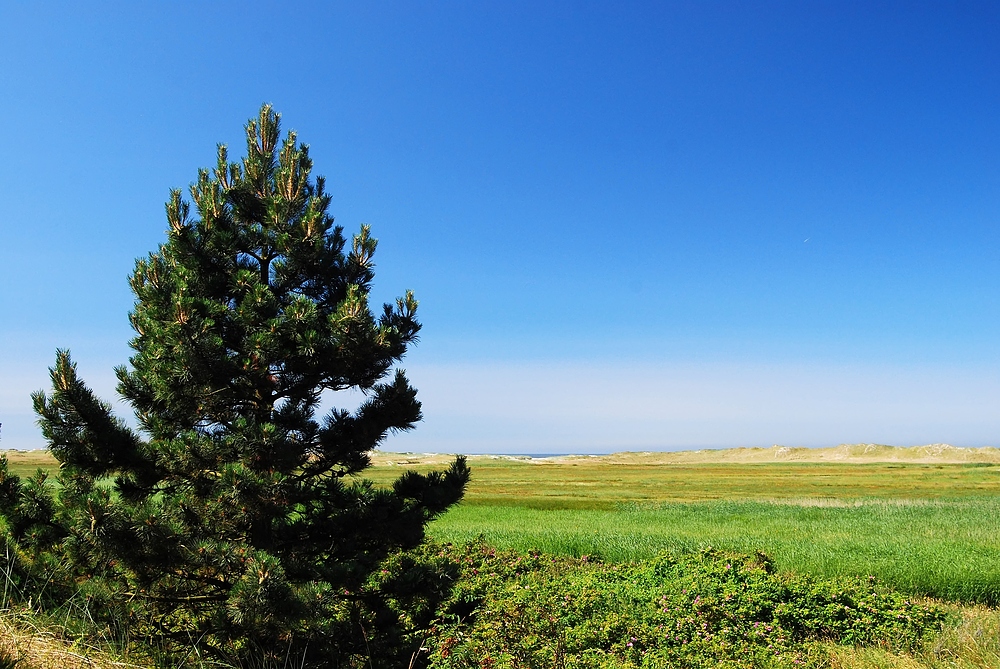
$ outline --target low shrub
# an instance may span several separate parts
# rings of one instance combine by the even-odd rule
[[[946,616],[941,607],[912,601],[879,585],[874,578],[828,580],[778,573],[765,555],[708,550],[665,555],[650,561],[610,564],[589,557],[575,558],[497,551],[481,542],[463,548],[445,547],[439,551],[452,554],[462,568],[452,596],[425,646],[430,667],[441,669],[626,669],[676,667],[802,667],[824,663],[815,640],[854,645],[876,645],[900,651],[916,648],[922,640],[941,629]]]

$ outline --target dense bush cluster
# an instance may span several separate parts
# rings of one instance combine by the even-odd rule
[[[539,668],[616,669],[680,667],[800,667],[820,663],[809,642],[825,640],[854,645],[883,645],[901,649],[912,648],[944,624],[944,612],[935,606],[915,603],[868,580],[822,580],[776,573],[766,556],[731,553],[709,549],[695,553],[668,555],[649,561],[627,564],[609,564],[591,559],[499,552],[481,543],[453,553],[462,570],[453,596],[434,630],[430,665],[442,669],[532,669]]]

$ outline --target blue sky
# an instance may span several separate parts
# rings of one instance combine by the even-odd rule
[[[758,2],[614,3],[0,3],[0,82],[5,128],[0,157],[0,414],[4,448],[41,447],[27,395],[45,386],[55,347],[69,347],[90,384],[114,400],[111,367],[128,359],[131,264],[162,241],[167,190],[188,185],[222,141],[240,154],[242,125],[266,100],[282,113],[284,126],[298,131],[335,196],[331,211],[349,231],[367,221],[380,239],[376,298],[389,299],[412,287],[421,301],[423,340],[404,362],[425,403],[426,422],[412,433],[392,438],[386,448],[425,451],[574,452],[784,444],[817,446],[863,441],[1000,446],[1000,9],[993,3]]]

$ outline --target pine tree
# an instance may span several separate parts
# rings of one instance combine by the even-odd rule
[[[167,201],[167,242],[137,263],[130,283],[135,295],[131,365],[117,368],[118,391],[134,408],[138,429],[130,428],[82,382],[68,352],[60,350],[51,373],[53,391],[32,396],[42,431],[61,467],[55,486],[42,473],[24,482],[0,468],[0,509],[24,579],[48,579],[48,592],[82,593],[118,624],[153,632],[166,646],[199,648],[231,660],[251,659],[276,652],[318,667],[348,666],[362,656],[366,667],[395,662],[394,652],[410,657],[411,648],[392,648],[391,632],[400,626],[387,599],[433,597],[431,579],[414,577],[388,595],[371,585],[389,555],[421,545],[426,523],[461,498],[470,473],[461,456],[444,472],[404,474],[387,490],[357,477],[370,464],[369,453],[392,432],[410,430],[421,417],[419,400],[398,363],[418,335],[417,303],[410,291],[375,317],[368,304],[376,242],[365,225],[349,244],[327,211],[331,200],[322,177],[312,178],[308,148],[291,132],[280,142],[279,117],[267,104],[246,126],[247,154],[242,163],[232,163],[221,145],[215,170],[200,170],[190,192],[196,216],[178,190]],[[320,421],[315,415],[323,392],[359,389],[365,398],[355,410],[334,409]],[[381,659],[372,648],[382,642]]]

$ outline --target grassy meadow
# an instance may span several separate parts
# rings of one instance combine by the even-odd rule
[[[780,569],[822,576],[874,576],[903,592],[961,602],[994,605],[1000,604],[1000,450],[931,446],[912,448],[860,445],[823,449],[745,449],[536,458],[501,456],[471,456],[473,478],[464,501],[430,526],[430,535],[439,541],[461,543],[480,537],[501,549],[535,550],[573,556],[592,555],[619,562],[649,558],[666,551],[708,547],[769,554]],[[377,452],[365,477],[385,486],[406,469],[425,471],[442,467],[451,456]],[[56,465],[48,452],[9,452],[10,470],[23,476]]]
[[[707,547],[767,553],[781,569],[821,576],[877,576],[881,581],[910,594],[994,605],[1000,603],[1000,453],[995,449],[956,449],[948,447],[899,448],[859,446],[833,449],[739,449],[668,454],[620,454],[609,456],[536,459],[480,456],[472,458],[473,479],[464,502],[431,525],[430,534],[440,541],[464,542],[479,536],[497,547],[572,555],[598,555],[613,562],[645,559],[666,551]],[[382,453],[367,476],[385,484],[406,468],[425,470],[440,466],[445,458]]]
[[[821,449],[742,449],[543,458],[472,456],[473,479],[463,503],[432,524],[429,534],[439,541],[462,543],[480,536],[500,548],[543,551],[574,556],[595,555],[614,561],[645,559],[669,550],[707,547],[768,553],[781,569],[823,576],[871,576],[911,594],[993,605],[1000,603],[1000,450],[931,446],[908,449],[863,445]],[[424,471],[440,467],[449,456],[378,453],[365,476],[386,485],[407,468]],[[48,452],[9,452],[10,470],[23,476],[55,464]]]
[[[476,593],[496,615],[480,617],[478,625],[439,628],[431,666],[447,669],[486,652],[533,653],[553,667],[565,641],[580,633],[580,659],[604,646],[610,667],[709,666],[718,658],[740,658],[724,666],[810,666],[852,669],[1000,667],[1000,560],[1000,450],[933,446],[907,449],[862,445],[817,450],[776,448],[535,458],[499,456],[470,456],[473,478],[464,501],[429,526],[431,538],[468,550],[458,588]],[[859,602],[855,631],[840,640],[790,641],[778,627],[772,639],[741,641],[729,651],[727,637],[698,636],[699,616],[732,618],[731,636],[751,619],[762,598],[794,583],[795,573],[817,578],[873,576],[902,594],[898,600],[867,604],[864,584],[848,600],[837,600],[838,589],[850,581],[827,580],[834,599],[798,613],[793,622],[841,610],[839,601]],[[386,486],[407,469],[426,471],[443,467],[451,456],[377,452],[365,477]],[[942,599],[947,621],[934,638],[905,647],[891,642],[894,621],[934,609]],[[1,619],[0,636],[17,642],[6,653],[27,658],[27,669],[63,666],[27,653],[33,648],[62,649],[67,641],[41,645],[39,632],[16,630]],[[47,452],[8,452],[9,469],[22,476],[56,466]],[[677,587],[696,587],[705,599],[686,589],[662,593],[662,580],[651,573],[678,560]],[[731,560],[745,560],[750,583],[727,585]],[[767,554],[786,582],[754,570],[755,552]],[[885,614],[870,642],[850,643],[851,634],[873,631],[867,612]],[[675,635],[691,633],[689,647],[655,640],[666,624]],[[640,661],[637,649],[644,644],[650,653],[679,652],[678,658]],[[643,609],[654,590],[660,598],[654,611]],[[621,637],[604,639],[606,626]],[[110,660],[86,666],[121,665]],[[844,621],[819,619],[822,626]],[[795,602],[775,603],[779,611]],[[765,653],[755,660],[744,653]],[[721,587],[714,601],[708,594]]]

